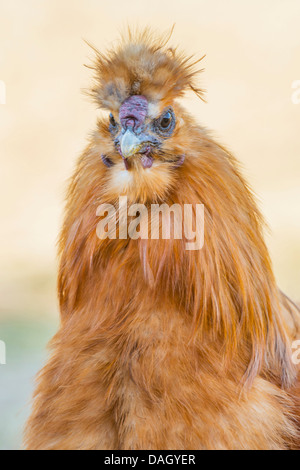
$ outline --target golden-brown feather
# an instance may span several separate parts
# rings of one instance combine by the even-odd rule
[[[126,174],[120,156],[113,146],[105,116],[101,118],[87,148],[79,160],[68,191],[65,219],[59,244],[60,262],[58,289],[61,311],[61,327],[51,343],[51,357],[39,376],[31,416],[26,427],[25,444],[28,449],[286,449],[299,447],[299,399],[298,370],[291,360],[291,344],[299,330],[299,313],[277,289],[263,235],[263,221],[251,191],[242,177],[235,159],[222,147],[174,100],[191,88],[201,95],[196,83],[196,72],[191,61],[159,40],[155,41],[147,30],[104,55],[96,52],[96,81],[92,93],[99,106],[117,113],[122,102],[131,94],[143,94],[158,112],[171,103],[177,118],[175,133],[164,143],[163,152],[155,154],[155,165],[146,171],[137,164]],[[185,251],[184,240],[99,240],[96,234],[98,204],[116,203],[120,195],[127,195],[129,203],[205,204],[205,243],[201,251]],[[100,162],[104,152],[115,165],[109,169]],[[183,166],[176,168],[173,163],[183,152],[186,156]]]

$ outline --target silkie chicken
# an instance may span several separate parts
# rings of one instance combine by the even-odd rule
[[[251,191],[242,177],[235,158],[211,137],[177,101],[189,89],[202,98],[202,91],[197,85],[197,62],[167,45],[167,38],[155,38],[148,30],[138,34],[130,32],[117,47],[104,54],[97,51],[94,67],[95,81],[90,93],[103,111],[86,149],[79,160],[68,191],[64,222],[59,243],[60,264],[58,282],[61,317],[60,329],[51,342],[51,357],[39,375],[31,415],[26,426],[24,445],[27,449],[104,449],[147,450],[174,449],[182,450],[209,449],[294,449],[300,448],[299,373],[293,357],[292,343],[299,338],[300,313],[298,309],[277,287],[262,232],[264,224]],[[204,205],[204,244],[200,250],[187,250],[184,239],[173,237],[99,237],[97,230],[100,218],[96,208],[102,204],[118,205],[119,196],[127,196],[127,205],[142,204],[149,209],[151,204]],[[162,211],[159,219],[159,231],[168,213]],[[176,222],[174,217],[170,223],[173,228]]]

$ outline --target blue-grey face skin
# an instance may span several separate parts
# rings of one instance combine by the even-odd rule
[[[142,123],[137,126],[132,125],[134,121],[129,115],[127,121],[123,122],[123,126],[117,123],[112,115],[110,115],[110,124],[109,129],[114,139],[114,143],[117,150],[121,153],[122,157],[126,159],[137,153],[150,155],[152,149],[160,146],[162,142],[173,134],[175,128],[176,122],[174,111],[171,107],[167,107],[163,112],[159,118],[153,120],[147,124]]]

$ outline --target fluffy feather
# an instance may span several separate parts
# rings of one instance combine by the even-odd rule
[[[192,60],[169,48],[164,40],[156,40],[147,32],[134,36],[130,33],[128,41],[105,55],[96,52],[96,78],[92,94],[100,108],[108,109],[116,114],[125,99],[134,94],[145,96],[149,102],[149,119],[155,118],[167,106],[172,105],[177,118],[175,132],[153,155],[155,164],[145,171],[135,158],[131,171],[126,171],[109,133],[107,115],[101,118],[86,150],[79,160],[68,191],[65,219],[60,239],[60,264],[58,286],[61,311],[61,327],[51,343],[52,356],[39,375],[32,413],[26,428],[25,444],[28,449],[286,449],[299,447],[299,385],[297,367],[291,362],[291,345],[299,331],[299,311],[279,291],[275,282],[269,257],[262,235],[263,221],[251,192],[242,177],[235,159],[208,134],[176,101],[188,88],[203,94],[196,84],[196,72]],[[155,202],[205,204],[205,244],[201,251],[186,251],[183,240],[98,240],[96,208],[101,203],[116,204],[119,195],[126,195],[130,203],[141,202],[147,204]],[[107,155],[112,166],[104,166],[100,155]],[[183,166],[173,165],[183,153],[185,157]]]

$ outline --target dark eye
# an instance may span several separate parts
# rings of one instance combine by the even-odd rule
[[[157,133],[162,135],[163,136],[170,136],[172,133],[175,127],[175,116],[173,111],[172,108],[168,108],[157,120],[154,121],[154,128]]]
[[[117,124],[114,117],[112,113],[110,113],[109,117],[110,127],[114,129],[117,127]]]
[[[163,115],[160,121],[160,127],[163,129],[168,129],[169,125],[170,126],[172,119],[172,115],[170,111],[169,111]]]

